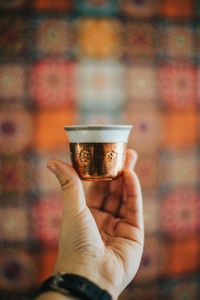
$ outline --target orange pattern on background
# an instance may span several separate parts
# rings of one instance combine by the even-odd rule
[[[94,56],[104,56],[115,55],[118,47],[119,47],[119,36],[117,33],[117,21],[112,21],[105,19],[87,19],[81,22],[79,37],[80,37],[80,44],[83,54]]]
[[[196,270],[198,263],[199,248],[198,243],[198,239],[197,237],[193,237],[188,240],[176,241],[173,244],[169,245],[168,252],[168,266],[166,272],[166,273],[170,275],[177,275],[179,274],[192,272]]]
[[[182,147],[186,148],[195,145],[198,137],[198,116],[196,112],[165,112],[165,114],[163,114],[164,128],[164,132],[163,141],[164,146],[173,147]]]
[[[46,279],[51,276],[52,276],[53,270],[57,257],[57,250],[52,250],[48,249],[48,250],[43,251],[41,255],[42,267],[40,266],[39,279],[39,283],[41,283]]]
[[[35,8],[39,10],[51,10],[55,11],[56,10],[69,10],[67,9],[71,8],[72,4],[70,0],[35,0],[34,7]]]
[[[61,147],[65,147],[67,143],[67,136],[64,130],[64,126],[71,125],[75,123],[75,118],[76,114],[74,110],[55,110],[53,111],[42,111],[37,114],[35,118],[35,132],[33,141],[34,145],[35,146],[40,150],[48,150]]]
[[[170,17],[193,17],[194,15],[195,10],[194,6],[194,2],[190,0],[161,0],[160,3],[160,13],[163,15]]]

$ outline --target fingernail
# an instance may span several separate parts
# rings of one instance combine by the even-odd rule
[[[57,164],[53,163],[47,163],[47,168],[54,173],[56,173],[58,169],[58,168]]]

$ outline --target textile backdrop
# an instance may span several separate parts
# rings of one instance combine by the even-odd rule
[[[155,300],[159,299],[184,300],[200,300],[200,233],[199,149],[200,53],[200,0],[129,1],[85,0],[70,1],[64,0],[37,0],[33,1],[17,0],[0,0],[0,299],[29,299],[34,287],[51,274],[57,253],[57,245],[62,209],[61,195],[58,183],[46,168],[46,162],[50,157],[69,161],[69,151],[67,137],[63,129],[63,125],[80,124],[130,124],[134,125],[129,141],[129,147],[137,150],[140,155],[136,170],[141,181],[144,195],[145,239],[144,253],[138,275],[121,296],[120,300]]]

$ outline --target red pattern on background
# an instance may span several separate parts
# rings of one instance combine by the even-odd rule
[[[55,60],[51,61],[41,61],[32,67],[30,81],[31,95],[38,105],[43,108],[63,107],[66,106],[74,105],[76,95],[75,76],[75,71],[76,65],[70,61],[60,60]]]
[[[56,196],[52,197],[51,195],[51,197],[47,197],[41,198],[39,203],[37,203],[33,209],[33,223],[35,234],[36,237],[39,238],[44,245],[49,246],[55,248],[57,248],[58,241],[60,229],[62,214],[62,202],[60,197]]]
[[[197,190],[189,188],[178,189],[173,191],[167,196],[162,200],[161,209],[161,217],[160,221],[163,232],[173,238],[177,239],[184,238],[188,238],[188,236],[196,235],[200,226],[200,195]]]
[[[196,108],[197,102],[197,72],[195,67],[191,65],[185,64],[168,64],[160,68],[159,74],[160,88],[160,94],[161,98],[164,102],[167,107],[177,109],[187,109]]]

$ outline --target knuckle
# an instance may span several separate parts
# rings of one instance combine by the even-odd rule
[[[69,188],[74,186],[74,184],[73,180],[69,179],[71,178],[67,178],[65,179],[60,181],[61,187],[63,191],[70,189]]]

